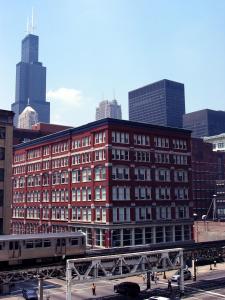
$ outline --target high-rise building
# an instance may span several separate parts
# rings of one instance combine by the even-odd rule
[[[96,120],[104,119],[105,118],[109,118],[122,119],[121,105],[118,104],[116,100],[115,99],[111,101],[106,100],[102,101],[99,103],[99,107],[96,108]]]
[[[36,111],[29,105],[28,105],[19,116],[18,126],[19,128],[28,129],[32,129],[32,125],[37,124],[38,122],[38,115]]]
[[[10,234],[10,227],[12,198],[12,185],[10,184],[12,176],[12,155],[13,133],[13,118],[14,114],[12,111],[0,110],[0,234]]]
[[[172,128],[114,119],[103,119],[79,127],[67,129],[14,146],[13,179],[13,206],[12,233],[58,232],[69,230],[80,230],[85,231],[88,245],[96,247],[110,247],[152,244],[158,246],[163,244],[176,245],[191,241],[193,208],[191,182],[191,148],[190,131],[176,128]]]
[[[184,84],[165,79],[128,92],[129,104],[129,120],[159,125],[182,128],[182,117],[185,112],[185,99]]]
[[[196,111],[189,113],[185,114],[183,117],[183,128],[187,129],[192,131],[192,136],[195,137],[204,137],[216,135],[220,134],[225,132],[225,111],[216,111],[208,109],[204,109],[202,110]]]
[[[38,59],[38,55],[39,37],[33,34],[29,34],[23,39],[22,43],[21,62],[18,63],[16,67],[16,82],[15,101],[11,107],[15,114],[14,121],[14,125],[18,128],[18,118],[21,113],[29,103],[32,107],[38,114],[38,122],[50,123],[50,103],[46,101],[46,69]]]

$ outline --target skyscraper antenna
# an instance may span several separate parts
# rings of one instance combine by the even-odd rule
[[[35,27],[34,22],[34,9],[32,6],[32,10],[31,23],[31,29],[30,32],[31,30],[30,34],[31,32],[33,35]]]

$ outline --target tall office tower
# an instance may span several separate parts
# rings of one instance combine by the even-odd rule
[[[221,133],[225,133],[225,111],[216,111],[208,109],[204,109],[186,114],[183,117],[183,128],[187,129],[192,130],[192,136],[195,137],[205,137],[215,135],[217,135]]]
[[[19,128],[28,129],[32,129],[32,126],[38,123],[38,115],[36,111],[29,105],[28,105],[19,116],[18,125]]]
[[[99,103],[99,107],[96,108],[96,120],[101,120],[99,119],[107,118],[122,119],[121,105],[118,104],[116,100],[115,99],[111,101],[106,100],[102,101]]]
[[[18,128],[18,118],[21,113],[29,103],[38,114],[38,122],[50,123],[50,103],[46,101],[46,69],[38,59],[38,51],[39,37],[33,34],[29,34],[23,39],[22,43],[21,62],[18,63],[16,67],[16,83],[15,102],[11,106],[11,107],[15,114],[14,121],[14,125]]]
[[[11,207],[12,203],[12,186],[11,182],[12,178],[12,155],[13,133],[13,120],[14,112],[0,109],[0,234],[10,234],[10,224],[12,213]]]
[[[128,94],[129,102],[129,120],[159,125],[182,128],[182,117],[185,112],[185,101],[184,84],[165,79],[160,81],[159,81],[137,89],[129,92]]]

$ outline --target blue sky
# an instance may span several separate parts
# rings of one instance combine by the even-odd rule
[[[0,108],[10,109],[10,104],[14,101],[15,87],[15,66],[20,59],[21,41],[25,34],[27,17],[31,15],[31,10],[34,6],[37,31],[40,39],[39,58],[47,68],[47,94],[51,104],[51,122],[77,126],[94,120],[96,106],[103,97],[112,101],[114,89],[117,100],[122,106],[123,118],[128,120],[128,91],[158,80],[165,78],[185,83],[186,108],[187,112],[205,108],[225,110],[225,0],[191,0],[187,1],[165,0],[54,0],[0,0]]]

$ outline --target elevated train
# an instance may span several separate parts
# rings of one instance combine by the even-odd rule
[[[86,250],[86,241],[85,234],[81,232],[64,232],[62,233],[32,234],[14,235],[4,235],[0,236],[0,270],[5,267],[15,265],[31,265],[44,262],[56,262],[61,261],[66,258],[75,257],[84,257]]]

